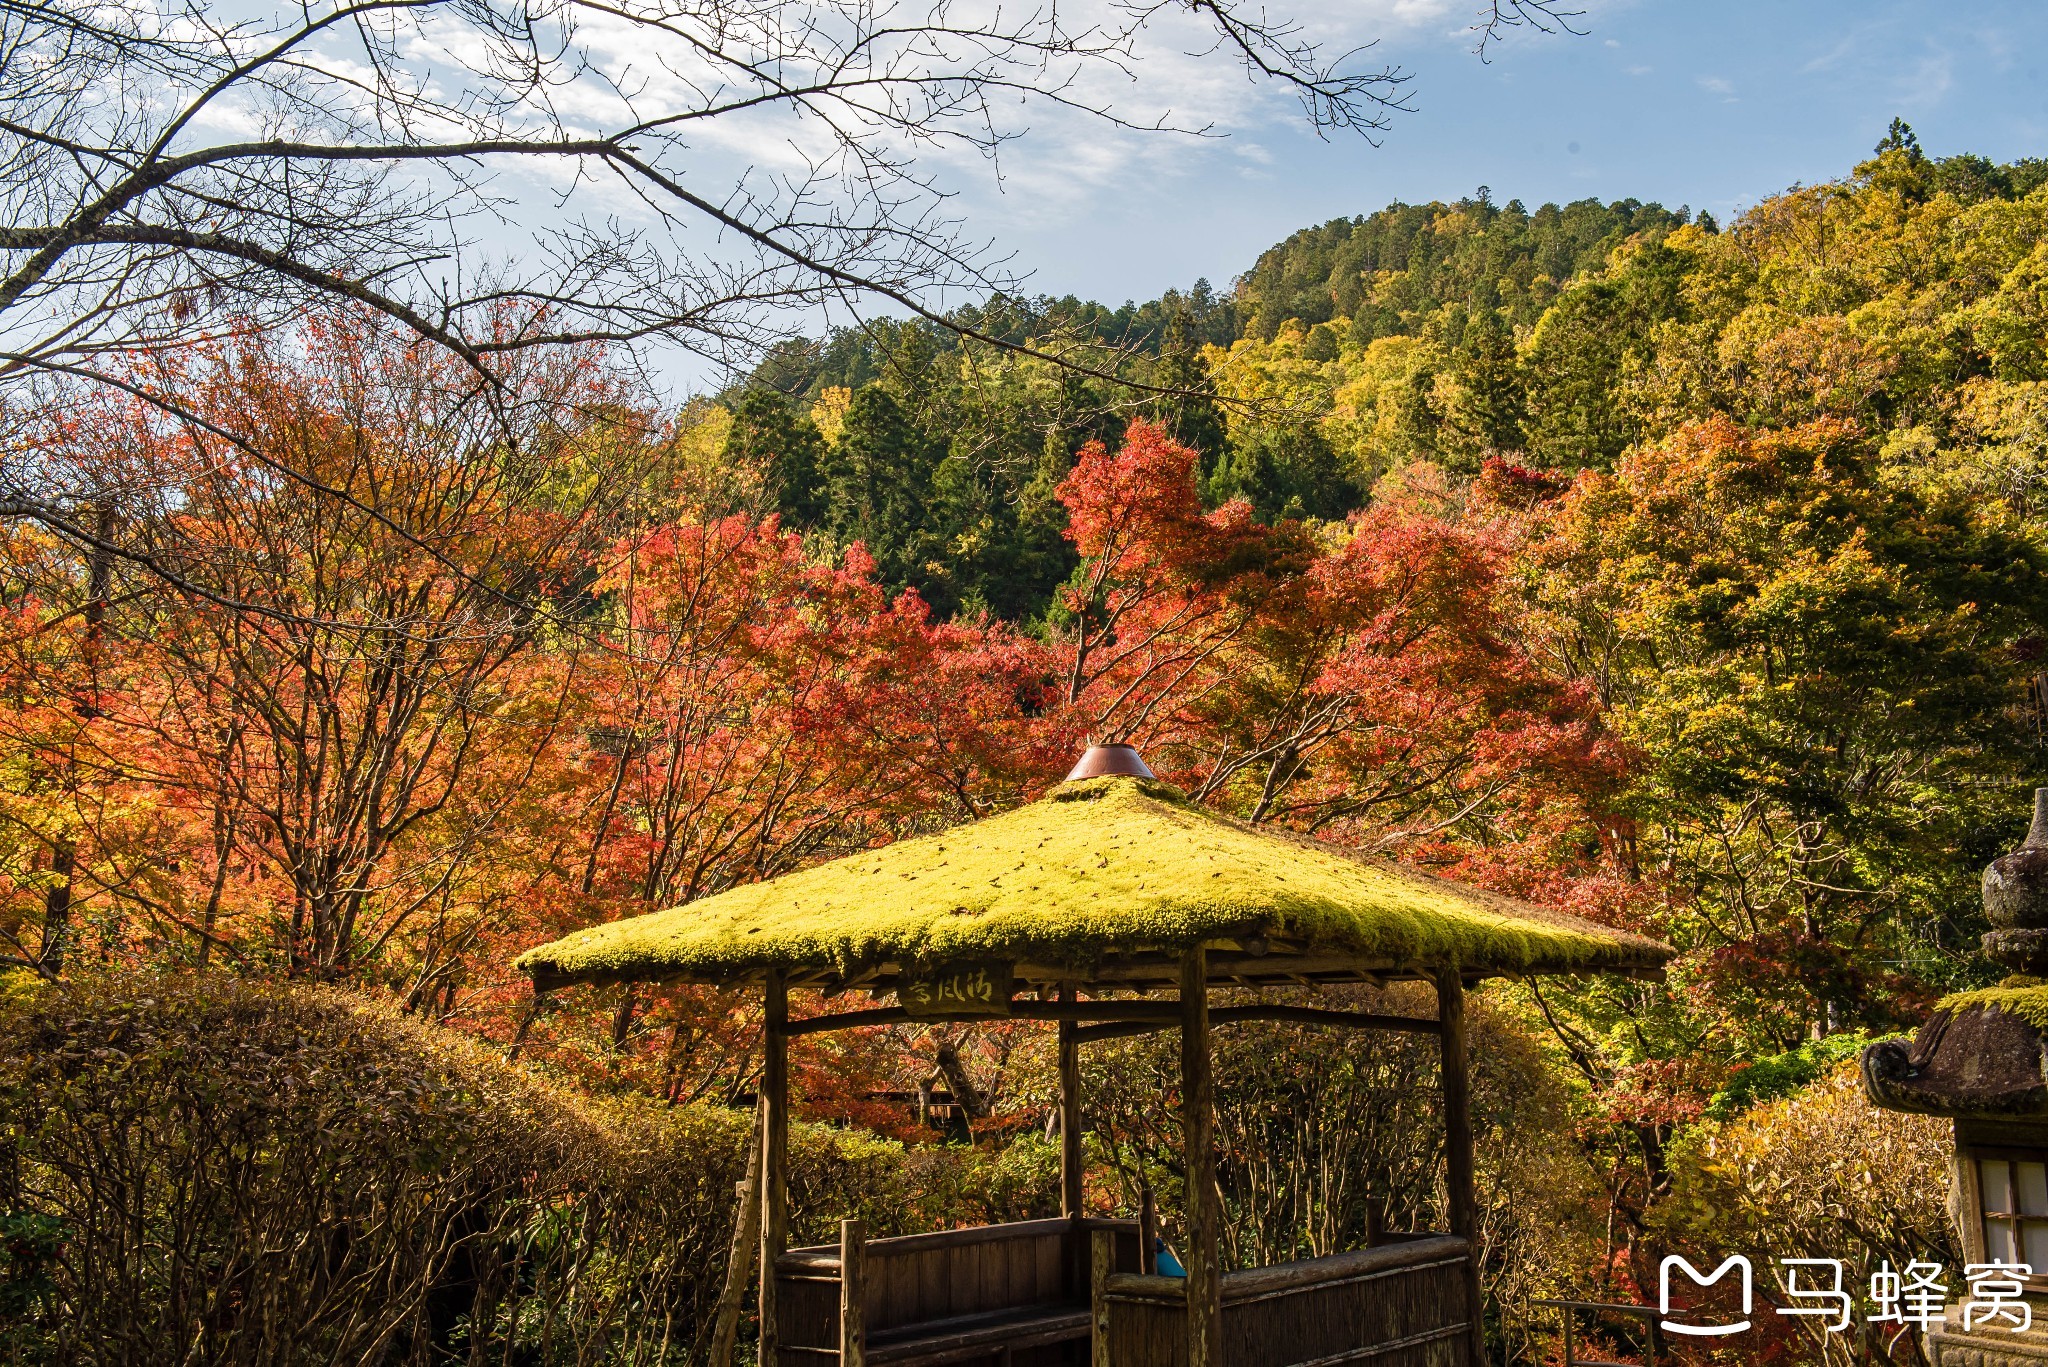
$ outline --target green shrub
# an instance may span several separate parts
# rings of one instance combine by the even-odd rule
[[[1701,1267],[1712,1267],[1730,1253],[1746,1253],[1756,1261],[1758,1298],[1783,1303],[1775,1258],[1832,1257],[1845,1263],[1844,1287],[1860,1292],[1883,1261],[1898,1269],[1918,1258],[1956,1268],[1961,1264],[1946,1209],[1950,1121],[1880,1110],[1865,1098],[1856,1063],[1844,1061],[1786,1097],[1761,1102],[1726,1123],[1707,1121],[1684,1133],[1668,1150],[1671,1190],[1652,1215],[1647,1239],[1660,1251],[1686,1252]],[[1860,1344],[1854,1335],[1828,1333],[1820,1320],[1765,1312],[1759,1320],[1805,1348],[1795,1359],[1832,1367],[1918,1360],[1909,1341],[1889,1356],[1882,1335]]]
[[[1754,1060],[1737,1068],[1724,1086],[1711,1096],[1704,1114],[1711,1120],[1728,1121],[1758,1103],[1786,1096],[1815,1081],[1840,1062],[1855,1057],[1871,1040],[1860,1032],[1847,1032],[1809,1041],[1792,1050]]]
[[[345,993],[218,980],[140,977],[71,984],[0,999],[0,1351],[16,1362],[243,1364],[323,1363],[684,1363],[701,1358],[724,1268],[749,1131],[747,1114],[634,1100],[593,1101],[505,1063],[476,1044]],[[860,1214],[881,1234],[980,1214],[972,1195],[989,1160],[804,1125],[791,1134],[792,1233],[799,1241],[834,1239],[839,1218]]]

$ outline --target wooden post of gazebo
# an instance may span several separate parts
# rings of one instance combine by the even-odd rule
[[[760,1087],[763,1101],[760,1246],[760,1286],[758,1300],[760,1320],[759,1362],[771,1366],[779,1362],[779,1331],[776,1300],[776,1262],[787,1247],[788,1026],[788,995],[785,974],[779,969],[767,969],[765,990],[764,1063]]]
[[[1183,1124],[1185,1159],[1187,1246],[1188,1367],[1222,1367],[1220,1233],[1221,1216],[1215,1164],[1213,1095],[1207,999],[1207,953],[1197,946],[1183,958],[1179,985]]]
[[[1078,1231],[1084,1218],[1085,1150],[1083,1140],[1078,1022],[1064,1019],[1057,1024],[1057,1065],[1059,1096],[1061,1213]],[[1077,1235],[1070,1243],[1078,1263],[1071,1271],[1077,1285],[1091,1284],[1091,1278],[1107,1274],[1107,1269],[1094,1268],[1094,1242]],[[1056,994],[1061,1005],[1075,1006],[1079,996],[1073,983],[1062,983]]]
[[[1083,1215],[1085,1154],[1083,1142],[1078,1022],[1063,1019],[1057,1026],[1059,1097],[1059,1121],[1061,1132],[1061,1180],[1062,1214],[1071,1220]],[[1078,1000],[1073,983],[1063,983],[1057,995],[1062,1005],[1073,1006]]]
[[[1471,1360],[1473,1367],[1483,1367],[1485,1356],[1473,1127],[1470,1106],[1469,1057],[1462,976],[1456,968],[1445,968],[1435,974],[1440,1030],[1440,1064],[1446,1143],[1447,1215],[1451,1233],[1468,1241],[1469,1253],[1466,1279],[1470,1298]]]

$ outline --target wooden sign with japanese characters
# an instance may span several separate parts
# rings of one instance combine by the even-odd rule
[[[916,1018],[967,1016],[1008,1016],[1013,985],[1013,968],[1007,962],[963,965],[946,965],[931,970],[906,973],[898,988],[898,999],[909,1015]]]

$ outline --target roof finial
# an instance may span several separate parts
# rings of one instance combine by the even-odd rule
[[[1123,776],[1150,779],[1156,777],[1132,745],[1120,743],[1106,744],[1091,744],[1065,779],[1069,782],[1107,776]]]

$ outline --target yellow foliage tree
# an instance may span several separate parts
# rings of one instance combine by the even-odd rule
[[[1757,1268],[1757,1294],[1786,1305],[1778,1258],[1831,1257],[1844,1262],[1844,1289],[1868,1288],[1871,1273],[1887,1260],[1895,1270],[1918,1258],[1960,1270],[1959,1252],[1947,1217],[1949,1121],[1876,1109],[1864,1096],[1855,1063],[1846,1063],[1820,1081],[1788,1097],[1760,1105],[1725,1123],[1705,1122],[1670,1150],[1672,1194],[1652,1215],[1652,1232],[1674,1248],[1717,1260],[1731,1253],[1747,1254]],[[1865,1350],[1883,1354],[1884,1342],[1859,1343],[1855,1334],[1829,1334],[1821,1317],[1781,1317],[1805,1334],[1821,1365],[1874,1360],[1858,1356]]]

